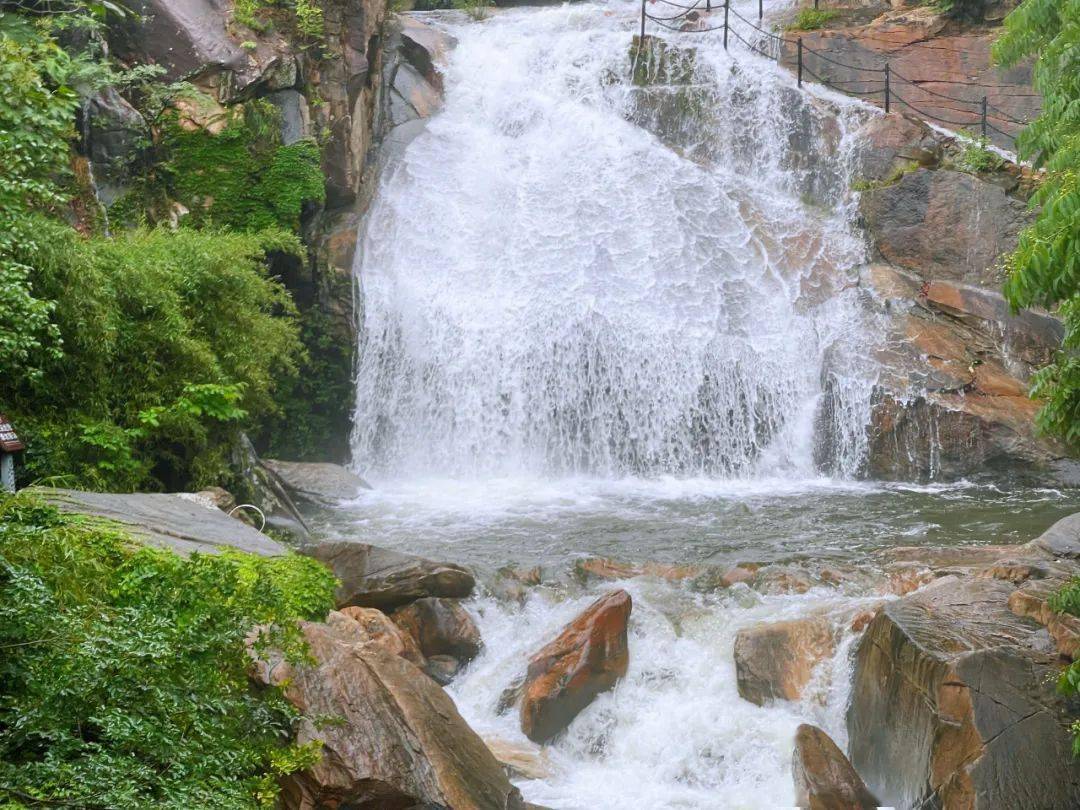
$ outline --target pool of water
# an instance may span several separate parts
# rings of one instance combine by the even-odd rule
[[[893,546],[1021,543],[1038,535],[1056,520],[1080,508],[1080,492],[989,483],[913,485],[812,479],[715,480],[663,478],[610,480],[589,478],[560,479],[503,478],[482,480],[421,479],[376,481],[376,488],[338,510],[312,518],[320,533],[486,568],[508,564],[539,565],[558,571],[582,556],[603,556],[634,562],[695,563],[776,562],[807,558],[857,561],[869,553]]]

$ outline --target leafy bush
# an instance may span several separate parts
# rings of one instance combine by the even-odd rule
[[[216,135],[206,129],[186,130],[175,121],[168,127],[164,145],[168,160],[165,168],[172,179],[169,185],[173,195],[191,210],[191,224],[223,226],[241,230],[256,230],[275,226],[295,231],[298,227],[303,204],[310,202],[322,202],[325,196],[325,181],[320,167],[321,153],[315,141],[302,140],[284,147],[278,141],[277,111],[267,102],[255,101],[246,104],[242,111],[233,114],[225,127]]]
[[[1017,139],[1020,155],[1046,170],[1044,180],[1031,202],[1038,212],[1035,223],[1021,234],[1016,252],[1008,260],[1005,293],[1014,308],[1037,306],[1059,309],[1066,328],[1062,349],[1053,363],[1036,374],[1032,394],[1047,400],[1038,417],[1042,429],[1061,435],[1073,448],[1080,447],[1080,225],[1080,0],[1027,0],[1006,17],[1004,34],[995,45],[995,57],[1002,63],[1009,66],[1035,56],[1034,81],[1044,100],[1041,114]]]
[[[961,141],[961,152],[956,161],[956,167],[962,171],[973,174],[993,171],[999,168],[1004,164],[1004,160],[996,153],[988,147],[988,142],[985,138],[968,135],[966,139]]]
[[[800,10],[793,21],[787,26],[787,30],[807,31],[820,29],[826,25],[838,16],[838,12],[834,10],[807,8]]]
[[[234,10],[235,20],[257,31],[263,31],[270,28],[275,18],[284,19],[293,25],[300,34],[312,39],[320,39],[323,34],[323,16],[321,8],[316,0],[237,0]]]
[[[282,285],[267,274],[265,257],[273,252],[298,253],[296,237],[276,229],[254,233],[156,229],[126,231],[111,239],[82,237],[61,223],[40,219],[33,225],[40,239],[16,252],[16,257],[35,269],[33,293],[37,299],[52,302],[52,320],[62,341],[63,355],[42,366],[39,375],[4,379],[0,394],[30,441],[25,474],[31,479],[66,474],[68,484],[98,489],[217,484],[232,426],[276,412],[275,389],[293,376],[303,355],[292,300]]]
[[[1052,610],[1080,617],[1080,578],[1075,578],[1059,591],[1051,596],[1048,603]],[[1080,660],[1072,662],[1060,675],[1058,683],[1059,690],[1064,694],[1071,696],[1080,695]],[[1072,724],[1073,737],[1073,753],[1080,758],[1080,719]]]
[[[296,618],[322,618],[332,605],[333,577],[319,562],[299,557],[269,559],[236,553],[180,557],[168,551],[136,546],[115,524],[61,513],[26,494],[0,497],[0,730],[0,805],[99,808],[247,808],[273,805],[277,775],[307,766],[319,753],[289,742],[296,712],[276,688],[254,688],[249,681],[245,638],[255,625],[284,629],[263,631],[256,643],[280,645],[294,661],[305,656]]]
[[[474,21],[479,21],[485,19],[488,14],[488,10],[492,4],[492,0],[452,0],[454,8],[464,12],[468,17]]]

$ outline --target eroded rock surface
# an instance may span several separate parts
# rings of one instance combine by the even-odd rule
[[[427,659],[425,669],[438,683],[445,684],[452,680],[463,665],[474,658],[480,651],[482,644],[479,630],[469,613],[455,600],[428,597],[413,602],[394,611],[391,618],[403,632],[411,638]]]
[[[35,492],[62,511],[98,516],[119,522],[135,538],[151,545],[168,548],[185,556],[193,552],[216,553],[222,548],[230,548],[262,556],[277,556],[285,553],[287,549],[266,535],[216,509],[170,494],[148,493],[121,494],[88,492],[72,490],[37,488]]]
[[[336,807],[369,810],[403,810],[417,806],[477,810],[523,810],[524,803],[483,741],[467,725],[446,693],[408,661],[376,644],[357,642],[326,624],[301,623],[315,665],[293,665],[271,654],[256,665],[256,679],[283,686],[288,699],[304,713],[296,739],[301,744],[317,740],[322,742],[322,759],[314,766],[284,779],[280,805],[290,810]],[[315,723],[317,717],[339,717],[338,723]]]
[[[806,810],[875,810],[879,805],[878,801],[869,791],[844,754],[831,738],[821,728],[803,723],[797,730],[792,765],[797,805]]]
[[[851,762],[881,802],[899,807],[990,808],[1019,807],[1068,807],[1080,805],[1080,766],[1071,754],[1069,720],[1078,707],[1068,705],[1053,687],[1059,659],[1040,624],[1014,615],[1007,607],[1013,584],[992,578],[946,577],[913,594],[884,605],[866,631],[857,649],[852,702],[847,716]]]
[[[632,607],[631,596],[625,590],[615,590],[598,599],[569,624],[558,637],[538,651],[530,660],[523,688],[520,713],[522,730],[533,742],[546,743],[565,729],[581,711],[601,693],[610,689],[626,674],[629,663],[627,626]]]
[[[450,563],[441,563],[410,555],[361,543],[345,541],[327,541],[302,548],[300,552],[326,563],[341,582],[336,594],[338,607],[351,605],[388,610],[427,597],[465,598],[472,592],[475,582],[473,575],[463,567]]]
[[[741,697],[758,705],[763,705],[770,700],[777,699],[795,701],[800,699],[817,665],[830,656],[835,650],[834,631],[825,618],[807,618],[759,625],[741,630],[737,634],[734,649],[738,690]]]

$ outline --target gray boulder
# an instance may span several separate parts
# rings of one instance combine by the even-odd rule
[[[474,576],[461,566],[449,563],[441,563],[399,552],[350,541],[327,541],[302,548],[300,552],[326,563],[341,582],[336,595],[338,606],[374,607],[387,611],[425,597],[465,598],[470,595],[475,584]]]
[[[365,490],[371,490],[370,485],[362,478],[341,465],[325,463],[292,462],[269,459],[263,459],[261,463],[274,474],[287,491],[300,498],[321,505],[333,506],[342,501],[354,499]]]
[[[33,490],[62,511],[104,517],[121,523],[133,537],[151,545],[170,549],[185,556],[193,552],[216,553],[222,548],[231,548],[262,556],[277,556],[285,553],[285,548],[264,534],[216,509],[170,494],[118,494],[42,488]]]

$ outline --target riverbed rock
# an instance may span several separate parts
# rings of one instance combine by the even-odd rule
[[[1065,579],[1052,579],[1044,581],[1028,581],[1023,584],[1009,596],[1008,605],[1011,611],[1018,616],[1032,619],[1045,627],[1053,640],[1057,651],[1066,659],[1072,661],[1080,657],[1080,617],[1056,612],[1049,606],[1049,598],[1066,584]]]
[[[818,664],[832,655],[835,650],[834,632],[828,621],[820,616],[758,625],[740,630],[736,636],[734,652],[738,690],[741,697],[757,705],[776,699],[795,701],[800,699]]]
[[[906,597],[885,604],[858,644],[851,701],[847,718],[851,761],[870,789],[884,804],[899,807],[936,807],[981,810],[1010,807],[1080,807],[1080,763],[1072,756],[1069,724],[1076,711],[1054,689],[1059,658],[1038,623],[1013,614],[1006,603],[1014,587],[1008,582],[987,578],[948,576]]]
[[[325,807],[378,808],[442,807],[458,810],[523,810],[524,803],[483,741],[467,726],[447,694],[406,660],[377,645],[348,641],[326,624],[303,622],[301,627],[315,665],[293,665],[271,651],[256,663],[255,679],[283,687],[286,697],[304,713],[295,738],[299,744],[321,741],[321,759],[316,765],[282,779],[281,806],[289,810]],[[321,717],[336,717],[335,723],[318,722]]]
[[[603,595],[565,627],[561,634],[531,657],[526,674],[520,711],[522,730],[528,738],[538,743],[546,743],[567,728],[573,719],[601,693],[611,689],[627,672],[629,661],[627,626],[632,607],[631,596],[622,589]]]
[[[475,584],[474,576],[463,567],[450,563],[442,563],[403,553],[351,541],[327,541],[301,548],[300,552],[326,563],[341,582],[336,593],[338,607],[352,605],[389,610],[425,597],[465,598],[470,595]]]
[[[1069,560],[1075,561],[1080,560],[1080,512],[1062,518],[1024,548],[1032,553],[1048,555],[1054,559]]]
[[[285,554],[286,548],[256,529],[230,517],[219,510],[171,494],[149,493],[117,494],[46,488],[34,488],[35,492],[62,511],[102,517],[119,522],[136,539],[154,546],[168,548],[184,556],[193,552],[217,553],[225,547],[262,556],[275,556]]]
[[[448,655],[463,661],[471,660],[479,653],[481,646],[480,632],[470,614],[457,601],[432,597],[420,599],[394,611],[391,617],[395,624],[416,641],[419,648],[426,656]]]
[[[378,609],[353,606],[347,606],[338,611],[332,611],[325,622],[332,627],[340,627],[345,629],[359,641],[376,644],[422,668],[427,664],[426,659],[413,637],[404,631],[388,616]]]
[[[831,738],[821,728],[803,723],[797,728],[793,758],[793,774],[797,805],[806,810],[875,810],[880,805],[867,788],[845,755]]]
[[[484,741],[495,757],[503,766],[510,778],[532,780],[549,778],[553,772],[551,762],[545,750],[529,744],[518,743],[495,737],[485,737]]]
[[[354,499],[371,487],[365,480],[343,466],[330,463],[292,462],[270,459],[263,459],[262,463],[274,473],[290,493],[307,501],[326,506],[337,506],[340,502]]]

